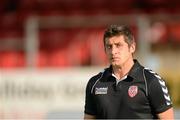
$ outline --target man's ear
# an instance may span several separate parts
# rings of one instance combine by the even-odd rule
[[[104,48],[105,54],[107,51],[106,50],[106,46],[104,44]]]
[[[137,43],[133,42],[130,47],[131,54],[132,53],[134,53],[136,49],[136,44]]]

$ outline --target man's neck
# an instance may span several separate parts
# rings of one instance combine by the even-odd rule
[[[127,61],[124,65],[120,66],[113,66],[113,72],[114,74],[119,80],[128,74],[130,70],[134,64],[134,61],[132,60]]]

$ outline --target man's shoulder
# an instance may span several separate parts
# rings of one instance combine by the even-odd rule
[[[155,81],[162,80],[162,78],[159,74],[152,70],[148,68],[144,68],[144,70],[145,76],[148,81]]]
[[[91,77],[88,82],[86,86],[86,91],[88,91],[92,93],[92,91],[95,85],[99,80],[103,74],[103,72],[99,72],[99,73]]]
[[[97,82],[101,80],[101,78],[105,77],[105,76],[110,74],[109,69],[111,68],[107,67],[109,68],[105,68],[101,71],[90,78],[88,82],[88,86],[92,86],[97,83]]]
[[[102,77],[105,70],[104,70],[100,72],[91,77],[89,80],[90,83],[93,83],[100,79]]]

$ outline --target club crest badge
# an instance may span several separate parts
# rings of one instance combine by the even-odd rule
[[[138,87],[133,85],[134,86],[130,86],[128,90],[128,94],[131,98],[136,96],[138,92]]]

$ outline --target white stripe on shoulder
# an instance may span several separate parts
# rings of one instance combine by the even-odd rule
[[[157,73],[152,70],[148,68],[144,68],[144,69],[149,71],[151,73],[159,80],[163,79],[157,74]]]
[[[143,75],[145,82],[145,84],[146,96],[148,96],[148,92],[147,81],[145,76],[144,69],[143,70]]]
[[[152,71],[150,68],[144,67],[145,71],[146,70]]]
[[[159,83],[163,86],[165,86],[165,82],[160,80]]]
[[[166,86],[164,79],[163,81],[162,79],[157,73],[148,68],[143,68],[149,71],[151,73],[157,78],[159,83],[160,83],[162,91],[163,91],[164,97],[166,101],[166,104],[169,105],[171,104],[171,100],[169,95],[168,90]]]
[[[92,87],[91,92],[92,95],[93,91],[93,90],[98,81],[102,78],[105,71],[105,69],[99,73],[101,73],[101,75],[96,81]]]

